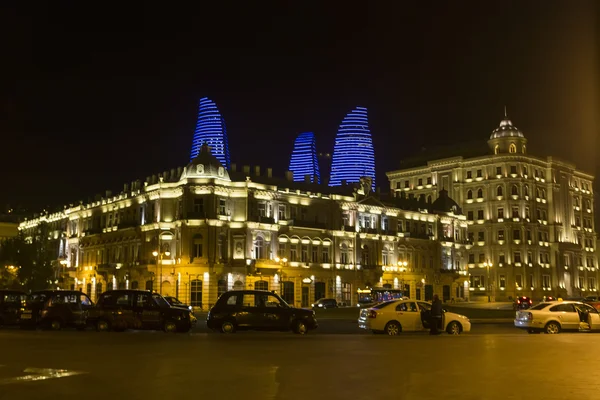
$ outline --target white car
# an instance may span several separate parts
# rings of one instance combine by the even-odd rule
[[[427,318],[431,309],[431,303],[422,301],[408,300],[393,300],[378,304],[370,308],[361,310],[361,312],[358,320],[359,328],[370,330],[376,333],[385,333],[389,335],[396,335],[401,332],[424,331],[429,330],[429,322]],[[446,311],[443,316],[442,323],[443,328],[447,333],[457,335],[463,332],[469,332],[471,328],[470,320],[465,316]],[[421,316],[424,312],[424,318]]]
[[[526,310],[517,311],[514,323],[515,327],[527,330],[530,333],[537,333],[544,332],[550,334],[557,334],[564,330],[568,331],[583,332],[600,331],[600,314],[595,308],[587,304],[577,301],[554,301],[540,303]]]

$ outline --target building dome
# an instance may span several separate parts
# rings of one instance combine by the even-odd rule
[[[522,132],[512,124],[511,120],[507,117],[505,109],[505,115],[500,124],[491,134],[490,139],[504,138],[509,137],[516,137],[525,138]]]
[[[458,204],[453,199],[448,196],[447,190],[443,189],[439,193],[439,197],[431,204],[431,208],[432,212],[437,213],[447,213],[451,212],[457,215],[462,213],[462,211]]]
[[[216,156],[212,154],[211,149],[205,142],[201,147],[199,153],[186,167],[181,178],[213,178],[230,180],[228,173]]]

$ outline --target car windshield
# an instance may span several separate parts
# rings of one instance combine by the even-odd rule
[[[152,296],[154,300],[161,308],[164,307],[170,307],[170,304],[159,294],[154,293]]]
[[[174,305],[183,305],[183,303],[176,298],[172,297],[168,297],[170,298],[167,298],[168,302]]]
[[[388,301],[381,303],[380,303],[372,307],[372,308],[377,309],[381,309],[389,305],[397,302],[397,300],[390,300],[392,301]]]
[[[529,308],[532,310],[541,310],[545,308],[551,304],[549,303],[541,303]]]

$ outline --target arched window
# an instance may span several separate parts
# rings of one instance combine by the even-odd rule
[[[191,260],[192,262],[195,258],[199,258],[203,257],[203,238],[201,234],[197,234],[193,236],[192,249],[192,255]]]
[[[222,279],[218,281],[218,297],[219,297],[226,292],[227,292],[227,281]]]
[[[99,296],[103,291],[103,287],[102,283],[97,283],[96,286],[96,296]]]
[[[525,185],[524,188],[524,194],[525,196],[529,196],[529,190],[528,185]]]
[[[538,188],[536,188],[536,197],[539,198],[540,198],[540,189]]]
[[[587,198],[585,203],[586,205],[586,209],[590,209],[592,208],[591,205],[591,201],[588,199]]]
[[[343,264],[348,264],[349,258],[348,246],[346,243],[342,243],[340,247],[340,263]]]
[[[526,145],[523,145],[522,148],[522,153],[525,154],[526,152]]]
[[[473,194],[472,190],[468,190],[467,193],[467,199],[473,199]]]
[[[263,237],[261,236],[257,236],[254,245],[254,253],[255,259],[265,259],[265,242]]]
[[[286,282],[282,282],[282,292],[281,296],[286,302],[287,303],[291,305],[294,305],[294,282],[284,281]]]
[[[429,195],[427,197],[427,203],[430,204],[432,203],[432,197],[433,196]]]
[[[386,289],[392,289],[392,284],[386,283],[387,284],[383,284],[383,288]]]
[[[499,145],[495,145],[494,150],[494,154],[498,154],[499,152]]]
[[[172,284],[168,281],[166,280],[161,283],[161,295],[164,296],[171,296],[173,295],[172,290]]]
[[[262,290],[267,291],[269,290],[269,286],[268,282],[263,280],[259,280],[254,283],[254,286],[255,290]]]
[[[194,307],[202,307],[202,286],[203,282],[201,280],[195,279],[190,282],[190,300],[191,304],[190,305]]]
[[[389,265],[391,260],[390,259],[389,255],[390,255],[389,247],[387,245],[383,247],[382,254],[382,265]]]
[[[498,186],[497,189],[497,196],[499,197],[503,196],[503,190],[502,186]]]
[[[126,288],[126,282],[124,281],[119,281],[117,284],[118,289],[121,290],[125,290]]]
[[[541,191],[541,197],[542,199],[546,199],[546,191],[547,190],[543,189]]]
[[[483,198],[483,191],[482,189],[478,189],[477,193],[477,197],[479,198]]]
[[[86,294],[89,296],[91,296],[92,289],[92,285],[91,283],[87,283],[86,288]]]
[[[145,290],[152,291],[153,291],[153,281],[151,280],[147,280],[145,286]]]
[[[326,298],[326,286],[325,282],[315,282],[314,296],[314,300],[316,301],[322,298]]]
[[[135,290],[139,288],[139,284],[138,281],[132,281],[131,284],[131,289]]]
[[[369,250],[368,246],[365,245],[362,250],[362,264],[365,266],[369,266],[370,264]]]
[[[511,143],[509,147],[509,153],[516,153],[516,145],[513,143]]]
[[[515,185],[513,185],[511,190],[511,194],[514,196],[518,196],[518,187]]]
[[[233,286],[233,290],[243,290],[244,288],[244,284],[243,282],[238,280],[239,281],[235,281]]]

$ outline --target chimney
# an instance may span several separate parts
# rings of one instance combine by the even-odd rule
[[[232,172],[236,172],[237,167],[236,163],[231,163],[230,165],[230,169]]]
[[[243,172],[245,175],[249,175],[250,173],[250,166],[243,166]]]
[[[145,181],[147,184],[151,184],[151,176],[148,176]]]
[[[171,175],[170,179],[174,180],[175,179],[177,178],[176,173],[176,169],[174,168],[172,169],[171,170]]]
[[[311,175],[309,174],[305,175],[304,176],[304,182],[307,183],[311,183]]]
[[[95,202],[97,202],[101,201],[102,197],[100,194],[96,194],[94,198]]]
[[[380,187],[376,187],[376,191],[375,192],[377,196],[380,196],[381,192],[381,188]]]
[[[182,174],[183,170],[182,167],[178,167],[177,170],[177,178],[180,178]]]
[[[124,184],[123,188],[123,192],[126,193],[130,192],[129,191],[129,186],[128,184]]]
[[[254,167],[255,171],[255,176],[260,176],[260,166],[256,166]]]
[[[112,195],[112,191],[108,190],[107,189],[105,193],[106,197],[106,198],[110,198]]]
[[[291,171],[287,171],[286,170],[285,175],[286,180],[291,181],[293,181],[293,172]]]
[[[268,178],[272,178],[272,168],[267,168],[267,176]]]

